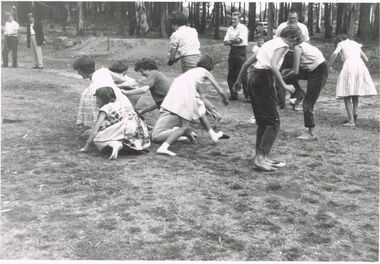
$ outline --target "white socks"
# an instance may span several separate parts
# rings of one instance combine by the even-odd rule
[[[166,142],[165,142],[157,149],[157,153],[159,154],[163,154],[171,156],[176,156],[176,154],[175,153],[168,150],[168,148],[170,145]]]
[[[223,136],[223,132],[221,131],[220,130],[217,134],[211,127],[208,131],[213,142],[216,143],[218,142],[219,138]]]
[[[117,159],[119,151],[121,150],[123,146],[121,142],[119,141],[113,141],[115,142],[111,142],[109,145],[112,149],[112,153],[109,158],[109,160],[112,160]]]

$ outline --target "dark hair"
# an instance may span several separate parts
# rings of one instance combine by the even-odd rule
[[[169,21],[171,25],[175,25],[182,26],[187,24],[188,20],[188,16],[186,14],[178,12],[174,13],[173,13]]]
[[[240,18],[241,17],[241,13],[236,11],[234,12],[233,12],[231,16],[238,16]]]
[[[295,25],[288,25],[281,31],[280,36],[281,37],[291,40],[295,40],[297,44],[302,42],[303,40],[303,36],[301,31],[299,27]]]
[[[134,69],[135,71],[144,70],[158,70],[156,62],[151,59],[147,58],[143,58],[135,63],[135,67]]]
[[[95,64],[94,60],[91,57],[84,55],[76,59],[75,60],[73,63],[73,69],[82,71],[83,73],[90,74],[95,72]]]
[[[347,39],[348,39],[348,36],[345,34],[338,34],[335,38],[335,45],[336,47],[338,43]]]
[[[113,88],[109,87],[100,87],[102,88],[98,88],[95,93],[95,96],[99,97],[104,104],[107,104],[111,102],[115,102],[116,98]]]
[[[109,70],[116,73],[122,73],[128,70],[128,65],[127,65],[125,60],[118,60],[109,67]]]
[[[214,67],[214,65],[212,57],[211,57],[207,55],[203,55],[200,59],[197,64],[197,67],[201,67],[207,69],[205,70],[211,71]]]
[[[292,13],[296,13],[298,16],[298,12],[294,9],[290,9],[288,12],[289,14]]]

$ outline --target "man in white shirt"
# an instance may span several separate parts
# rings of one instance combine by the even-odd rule
[[[248,30],[246,26],[240,23],[240,13],[235,11],[232,15],[232,24],[227,30],[226,34],[224,38],[224,45],[227,45],[231,47],[228,60],[228,67],[229,65],[227,80],[231,96],[229,100],[237,100],[238,96],[237,92],[233,90],[233,86],[237,79],[242,66],[246,60],[246,50],[248,43]],[[245,73],[243,84],[243,90],[247,101],[249,101],[249,94],[247,88],[246,80],[247,78]]]
[[[298,22],[298,13],[294,10],[290,10],[288,16],[288,21],[281,23],[276,30],[275,37],[279,37],[282,30],[289,25],[294,25],[298,26],[301,31],[303,37],[303,41],[309,42],[310,40],[308,29],[306,25],[302,23]],[[278,86],[276,86],[277,90],[277,97],[278,105],[280,109],[284,109],[286,105],[285,99],[286,95],[285,90]],[[285,56],[283,64],[281,68],[283,69],[288,68],[293,68],[293,57],[294,53],[293,50],[289,50],[289,51]],[[296,98],[293,108],[294,110],[296,105],[297,105],[303,100],[305,93],[303,90],[296,89]]]
[[[5,38],[3,44],[4,42],[4,46],[2,52],[3,63],[2,67],[8,67],[8,56],[10,51],[12,51],[12,66],[14,67],[18,67],[17,60],[17,35],[19,27],[18,23],[17,22],[13,20],[13,17],[10,13],[7,18],[7,20],[4,27],[4,34]]]

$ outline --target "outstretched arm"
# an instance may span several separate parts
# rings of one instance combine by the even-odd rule
[[[143,94],[150,90],[148,89],[151,88],[147,85],[140,87],[132,90],[122,91],[125,95],[132,95]]]
[[[294,51],[293,60],[293,68],[289,71],[288,69],[284,70],[285,73],[282,78],[285,79],[293,76],[298,75],[299,71],[299,68],[301,55],[303,51],[301,47],[300,46],[296,46]]]
[[[361,56],[363,60],[367,63],[369,61],[368,58],[365,53],[361,50]]]
[[[100,128],[101,123],[103,122],[106,116],[106,113],[102,111],[100,111],[98,115],[98,117],[96,123],[92,129],[90,133],[89,137],[86,142],[85,146],[81,149],[79,150],[82,152],[87,152],[91,143],[92,143],[94,139]]]
[[[206,77],[210,82],[214,88],[219,94],[222,98],[224,104],[227,105],[229,104],[225,94],[223,90],[216,81],[212,74],[211,73],[207,71],[206,76]]]
[[[288,50],[284,47],[276,50],[275,51],[271,61],[270,69],[274,75],[277,84],[278,84],[284,88],[286,90],[287,90],[292,93],[296,90],[295,89],[293,85],[287,85],[284,81],[279,70],[279,65],[280,59],[284,56],[287,51]]]

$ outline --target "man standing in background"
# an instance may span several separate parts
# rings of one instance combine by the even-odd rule
[[[34,57],[34,69],[43,69],[42,47],[41,49],[41,46],[46,43],[45,42],[42,25],[39,21],[35,21],[34,17],[32,13],[28,13],[27,35],[27,46],[28,48],[32,48]]]
[[[227,80],[231,96],[229,100],[238,100],[238,92],[233,90],[233,86],[237,79],[242,66],[246,60],[246,49],[248,45],[248,30],[246,26],[240,23],[240,13],[235,11],[232,15],[232,24],[227,30],[226,34],[224,38],[224,45],[227,45],[231,47],[228,60],[228,73]],[[243,82],[243,87],[244,95],[247,101],[249,101],[249,94],[247,88],[247,75],[245,74]]]
[[[17,49],[18,41],[17,36],[19,27],[18,23],[14,20],[12,14],[8,14],[7,16],[7,20],[4,27],[4,42],[3,40],[4,46],[2,51],[2,55],[3,61],[2,67],[8,67],[8,57],[10,50],[12,53],[12,67],[18,67],[17,60]]]

